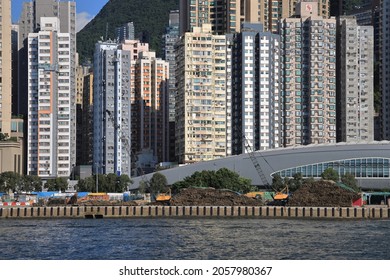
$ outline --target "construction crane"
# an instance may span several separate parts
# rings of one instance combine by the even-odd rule
[[[259,163],[249,142],[244,133],[242,136],[242,137],[244,141],[245,148],[261,180],[267,189],[272,189],[268,182],[267,178],[266,177],[263,172]],[[259,155],[265,160],[262,156],[261,154]]]

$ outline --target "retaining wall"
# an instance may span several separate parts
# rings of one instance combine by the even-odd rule
[[[256,207],[248,206],[76,206],[69,207],[63,206],[58,206],[54,207],[6,207],[0,208],[0,218],[104,218],[159,217],[248,217],[281,218],[373,218],[377,219],[382,218],[388,219],[390,216],[390,208],[386,207],[370,208],[348,207],[349,208],[329,207],[291,207],[269,206]]]

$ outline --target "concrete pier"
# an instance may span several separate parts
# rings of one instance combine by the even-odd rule
[[[66,206],[44,207],[32,207],[16,206],[14,207],[0,207],[0,219],[3,218],[120,218],[143,217],[248,217],[271,218],[313,218],[336,219],[388,219],[390,216],[390,207],[292,207],[270,206]]]

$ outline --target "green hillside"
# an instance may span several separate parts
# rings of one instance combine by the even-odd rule
[[[115,28],[120,26],[128,22],[134,22],[136,38],[149,43],[152,50],[156,51],[159,57],[161,54],[161,36],[164,32],[165,27],[168,23],[169,15],[169,11],[179,9],[179,0],[110,0],[93,20],[86,25],[81,31],[77,33],[77,50],[80,55],[80,62],[92,61],[95,43],[108,35],[108,39],[115,39]]]

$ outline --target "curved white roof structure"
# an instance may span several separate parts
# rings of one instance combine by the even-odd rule
[[[281,148],[272,150],[258,151],[254,153],[269,184],[272,184],[272,174],[278,173],[283,177],[287,176],[290,177],[297,173],[301,173],[306,177],[318,177],[326,168],[331,167],[338,171],[340,175],[347,173],[354,174],[360,186],[366,189],[383,189],[390,188],[390,141],[379,141],[381,142],[324,144],[318,145],[298,146],[286,148]],[[159,172],[165,175],[169,184],[172,184],[183,179],[187,176],[191,176],[195,171],[210,170],[217,170],[221,168],[227,168],[237,173],[241,176],[252,180],[252,184],[260,186],[264,185],[268,182],[262,182],[248,154],[235,155],[221,159],[197,163],[173,168],[165,170]],[[132,177],[133,183],[130,188],[137,189],[142,178],[140,177]],[[149,180],[153,175],[153,173],[145,175]]]

